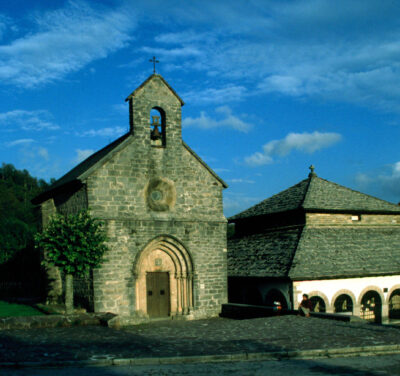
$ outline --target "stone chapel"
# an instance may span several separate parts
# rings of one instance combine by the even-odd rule
[[[93,216],[103,221],[107,232],[109,249],[101,268],[94,270],[92,278],[76,284],[75,293],[76,299],[90,306],[96,312],[111,312],[122,316],[142,318],[177,316],[188,318],[198,318],[218,315],[222,304],[227,302],[227,269],[226,220],[223,214],[222,192],[227,186],[193,150],[183,142],[181,132],[181,108],[184,102],[160,74],[153,74],[128,96],[130,131],[83,161],[53,184],[50,189],[32,201],[40,206],[44,227],[52,213],[73,213],[88,207]]]

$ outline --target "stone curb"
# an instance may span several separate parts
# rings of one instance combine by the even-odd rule
[[[72,367],[105,366],[150,365],[180,364],[199,363],[229,362],[242,361],[259,361],[297,359],[310,359],[365,356],[372,356],[400,354],[400,344],[398,345],[386,345],[355,347],[324,349],[288,351],[250,353],[223,354],[215,355],[203,355],[168,357],[128,358],[117,358],[107,357],[95,359],[72,361],[50,361],[28,362],[0,362],[0,368],[39,368]]]

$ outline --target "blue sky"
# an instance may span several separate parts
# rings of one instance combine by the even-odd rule
[[[230,216],[306,178],[310,164],[315,164],[318,176],[396,203],[400,200],[400,3],[395,1],[309,0],[285,1],[250,0],[132,1],[36,1],[14,0],[0,5],[0,162],[11,163],[39,178],[59,178],[81,160],[128,131],[128,108],[124,99],[152,73],[151,56],[158,58],[157,70],[186,102],[183,110],[183,138],[230,186],[224,193],[225,215]]]

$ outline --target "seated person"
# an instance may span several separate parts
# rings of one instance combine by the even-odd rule
[[[308,297],[308,295],[307,294],[303,294],[303,298],[299,306],[299,313],[301,316],[310,317],[310,312],[313,310],[312,303]]]

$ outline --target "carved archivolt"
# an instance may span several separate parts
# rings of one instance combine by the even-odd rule
[[[188,252],[182,244],[175,239],[168,236],[160,236],[150,242],[143,250],[140,254],[137,260],[133,271],[136,278],[136,304],[137,310],[147,314],[146,285],[146,273],[151,272],[168,272],[170,280],[170,315],[176,315],[189,314],[193,309],[193,266],[191,258]]]

